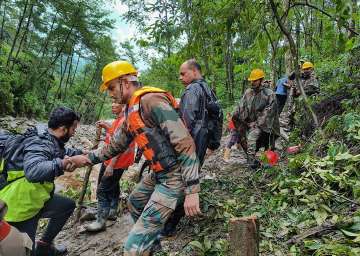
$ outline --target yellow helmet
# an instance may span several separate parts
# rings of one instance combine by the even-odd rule
[[[310,62],[304,62],[302,66],[302,69],[313,68],[314,68],[314,65]]]
[[[103,82],[100,87],[100,91],[103,92],[108,89],[108,83],[112,80],[119,77],[130,74],[137,74],[137,70],[135,69],[133,65],[126,61],[115,61],[108,64],[103,68],[102,73],[102,80]]]
[[[265,74],[263,70],[261,69],[256,69],[252,70],[248,79],[248,81],[255,81],[257,80],[265,77]]]

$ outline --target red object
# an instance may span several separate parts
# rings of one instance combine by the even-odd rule
[[[0,241],[1,241],[10,233],[11,227],[6,221],[0,221]]]
[[[265,155],[270,166],[273,166],[277,164],[279,159],[279,154],[273,151],[269,150],[265,152]]]
[[[235,126],[232,120],[230,120],[228,124],[228,129],[233,130],[235,129]]]
[[[119,156],[116,162],[113,167],[113,169],[125,169],[132,165],[134,163],[135,153],[135,144],[136,143],[132,142],[127,150]],[[112,122],[111,128],[106,131],[106,135],[105,142],[106,144],[110,144],[110,142],[111,138],[117,129],[121,126],[125,119],[125,116],[121,116],[116,119]],[[112,159],[108,159],[110,160],[105,161],[105,165],[107,166],[111,163]]]
[[[299,145],[295,146],[288,147],[286,151],[287,153],[291,154],[295,154],[299,152],[301,147],[300,143]]]

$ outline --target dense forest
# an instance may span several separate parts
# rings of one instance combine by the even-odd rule
[[[104,9],[105,1],[39,1],[35,0],[15,1],[0,1],[1,14],[0,51],[1,74],[0,79],[0,95],[1,99],[0,108],[0,113],[41,118],[46,117],[48,112],[56,106],[61,105],[67,105],[79,111],[83,116],[84,122],[96,119],[103,107],[104,97],[98,93],[98,86],[101,81],[101,68],[111,60],[119,58],[115,51],[115,46],[110,37],[110,32],[113,27],[113,22],[109,17],[109,10]]]
[[[349,76],[354,73],[348,63],[350,52],[359,46],[359,7],[356,0],[340,1],[260,1],[174,1],[141,1],[133,0],[120,2],[128,8],[122,18],[138,28],[137,36],[117,46],[111,35],[115,23],[110,14],[112,1],[40,1],[32,0],[14,1],[2,0],[0,4],[1,18],[0,48],[1,74],[1,84],[0,93],[2,100],[0,108],[0,114],[24,115],[34,117],[44,117],[55,105],[64,104],[74,108],[83,114],[85,122],[94,121],[103,110],[104,96],[99,94],[97,89],[101,81],[101,69],[108,62],[119,58],[129,60],[136,65],[142,62],[146,63],[146,70],[140,75],[144,84],[150,84],[169,89],[178,97],[182,87],[178,80],[178,68],[184,60],[194,57],[203,65],[203,72],[206,78],[221,100],[223,107],[230,110],[247,86],[246,78],[252,68],[260,67],[266,70],[267,78],[273,81],[293,70],[300,58],[314,62],[321,83],[323,93],[336,89],[342,81],[349,83]]]

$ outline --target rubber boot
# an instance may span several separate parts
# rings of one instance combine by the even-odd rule
[[[108,220],[115,221],[117,218],[117,209],[115,208],[110,208],[108,219]]]
[[[90,232],[97,232],[104,231],[106,228],[106,221],[108,217],[109,213],[109,209],[104,209],[100,208],[98,211],[97,217],[96,221],[93,222],[84,228]]]
[[[66,255],[67,253],[67,249],[66,247],[62,245],[58,245],[56,246],[52,244],[47,243],[42,241],[39,241],[36,243],[35,254],[33,255],[38,256],[55,256]]]
[[[224,153],[224,157],[223,158],[225,162],[228,162],[230,158],[230,153],[231,149],[229,148],[225,148]]]
[[[159,239],[156,239],[154,242],[150,251],[150,256],[152,256],[162,251],[162,248],[161,243]]]

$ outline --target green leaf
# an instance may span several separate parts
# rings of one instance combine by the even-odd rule
[[[209,239],[207,238],[209,237],[205,237],[204,239],[204,243],[205,251],[207,251],[211,249],[211,243]]]
[[[320,209],[315,210],[313,215],[314,215],[316,221],[318,225],[319,225],[323,224],[327,217],[328,217],[328,213],[323,209],[320,208]]]
[[[339,229],[347,236],[352,237],[356,237],[360,236],[360,233],[356,233],[342,229]]]
[[[195,241],[190,242],[189,245],[195,250],[199,250],[197,251],[203,252],[205,251],[203,246],[200,242],[195,240]]]

